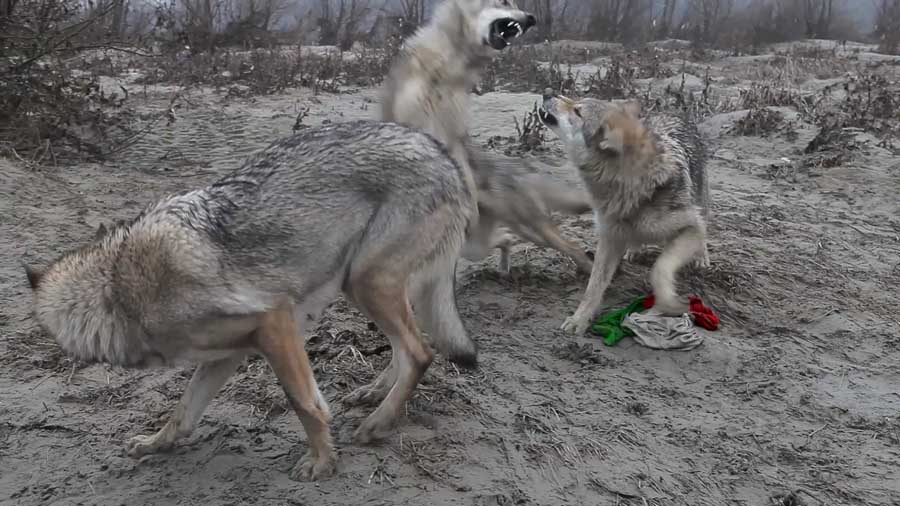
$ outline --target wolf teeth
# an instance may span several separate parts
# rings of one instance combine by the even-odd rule
[[[518,38],[523,32],[521,25],[517,22],[513,22],[512,24],[515,29],[516,29],[516,33],[514,34],[514,38]]]

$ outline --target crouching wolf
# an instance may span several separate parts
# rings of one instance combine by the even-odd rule
[[[209,403],[248,353],[258,352],[269,362],[308,436],[309,451],[290,472],[295,479],[316,479],[331,474],[336,468],[329,427],[329,408],[314,379],[301,336],[340,292],[381,328],[392,344],[392,365],[371,384],[350,395],[381,403],[356,431],[356,440],[363,443],[387,435],[434,357],[422,338],[410,305],[436,348],[460,364],[474,366],[477,351],[459,319],[454,292],[454,269],[476,201],[460,169],[436,140],[422,133],[394,124],[359,121],[312,129],[278,141],[248,159],[241,168],[205,188],[172,195],[148,206],[133,221],[116,225],[86,246],[66,254],[45,268],[25,267],[33,291],[35,319],[67,352],[83,360],[138,367],[200,363],[167,424],[155,435],[134,437],[127,443],[128,453],[135,458],[168,448],[194,429]]]
[[[472,261],[480,260],[496,249],[501,251],[500,269],[508,270],[512,236],[498,226],[505,225],[522,237],[543,246],[552,247],[572,258],[582,271],[590,272],[592,263],[585,253],[563,237],[549,216],[552,211],[580,214],[590,211],[589,198],[580,190],[567,190],[536,173],[529,174],[516,164],[472,146],[469,137],[470,90],[478,83],[481,71],[493,56],[537,23],[534,16],[517,8],[514,0],[444,0],[437,8],[431,20],[408,39],[388,75],[381,93],[381,119],[408,125],[428,132],[446,145],[455,161],[472,169],[473,184],[477,185],[478,213],[462,255]]]
[[[563,143],[571,162],[576,165],[593,201],[598,238],[593,268],[585,294],[576,312],[562,324],[562,329],[579,334],[585,331],[602,303],[603,296],[626,250],[646,244],[665,245],[652,269],[650,279],[657,302],[656,307],[666,314],[681,314],[688,311],[688,303],[678,297],[675,287],[675,277],[679,269],[694,258],[708,266],[706,235],[709,213],[708,181],[705,169],[706,149],[695,124],[681,117],[660,114],[642,118],[639,103],[632,101],[603,102],[595,99],[573,100],[545,95],[539,115],[544,124],[554,131]]]

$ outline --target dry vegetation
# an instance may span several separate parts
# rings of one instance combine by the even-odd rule
[[[391,504],[421,504],[422,491],[471,496],[475,504],[575,504],[582,497],[609,499],[604,504],[669,506],[727,504],[707,497],[754,497],[737,505],[896,504],[888,482],[895,476],[900,422],[828,396],[848,389],[862,405],[896,369],[896,287],[899,282],[896,208],[858,206],[890,192],[891,179],[861,179],[877,170],[896,176],[896,162],[871,167],[871,152],[900,154],[900,64],[884,55],[898,53],[900,0],[879,0],[877,27],[852,29],[835,0],[757,0],[742,8],[727,0],[669,0],[655,13],[645,1],[518,0],[542,20],[526,45],[507,49],[492,62],[477,92],[506,105],[507,93],[529,94],[498,120],[478,140],[514,156],[559,156],[531,103],[546,88],[565,95],[639,99],[645,110],[687,114],[715,130],[715,214],[712,269],[684,273],[684,287],[713,305],[724,321],[716,342],[687,358],[604,347],[554,333],[586,282],[559,256],[527,245],[519,249],[511,277],[477,264],[460,280],[460,305],[487,358],[479,371],[465,374],[439,359],[409,404],[407,424],[382,449],[354,448],[345,437],[363,416],[336,400],[375,375],[391,360],[385,336],[342,300],[334,305],[306,344],[323,391],[335,410],[335,431],[342,453],[342,476],[303,494],[327,490],[321,504],[359,504],[371,489]],[[364,21],[379,9],[363,0],[315,0],[299,14],[296,26],[274,28],[292,7],[278,0],[180,0],[149,13],[120,0],[86,7],[63,0],[0,0],[0,151],[27,169],[21,186],[5,193],[21,226],[0,220],[15,244],[9,255],[66,245],[106,213],[123,218],[153,195],[204,182],[238,158],[241,149],[211,153],[223,132],[239,131],[242,150],[268,142],[285,115],[295,131],[372,103],[365,93],[380,83],[402,39],[426,18],[424,0],[401,0],[372,24]],[[189,496],[201,479],[221,487],[196,500],[210,504],[274,504],[297,495],[282,472],[296,457],[297,425],[270,369],[259,359],[248,360],[219,398],[229,412],[211,417],[175,457],[135,465],[106,454],[128,435],[157,428],[188,380],[187,373],[125,373],[75,364],[20,311],[0,307],[0,372],[25,385],[20,407],[37,398],[58,400],[61,406],[39,407],[32,420],[0,419],[0,459],[31,460],[86,489],[124,490],[120,503],[158,493],[160,481]],[[613,304],[645,292],[652,254],[643,253],[623,267],[609,293]],[[24,504],[48,504],[76,485],[44,485],[41,473],[11,485],[0,475],[0,491],[16,489]],[[3,304],[25,308],[18,267],[2,266]],[[90,470],[69,473],[41,460],[60,440],[71,448],[56,453]],[[565,234],[591,244],[590,219],[581,216],[564,224]],[[111,159],[110,165],[78,164],[61,180],[72,158]],[[821,190],[810,182],[837,174],[851,178]],[[835,39],[830,43],[780,44],[806,38]],[[870,40],[868,46],[841,43],[844,38]],[[139,143],[124,162],[114,155]],[[158,147],[179,134],[192,139]],[[43,203],[43,185],[58,193]],[[43,389],[56,381],[63,393]],[[0,416],[12,413],[0,401]]]
[[[112,0],[86,5],[73,0],[3,0],[0,21],[0,144],[6,154],[39,162],[70,153],[97,158],[109,155],[141,133],[135,129],[126,87],[103,86],[102,77],[138,71],[137,84],[209,85],[233,95],[271,94],[302,86],[334,94],[343,86],[373,86],[381,80],[401,40],[425,19],[425,0],[402,0],[391,9],[375,9],[365,0],[316,0],[297,15],[295,26],[275,32],[273,25],[293,8],[286,0],[178,0],[149,7],[132,0]],[[593,33],[625,46],[566,48],[547,43],[517,48],[500,55],[487,72],[479,91],[533,92],[550,88],[562,93],[585,94],[602,98],[639,97],[653,110],[683,109],[701,115],[730,108],[711,95],[708,85],[699,92],[677,85],[655,90],[638,82],[692,72],[702,80],[704,64],[718,47],[736,54],[757,52],[762,45],[801,38],[829,38],[842,40],[868,32],[886,53],[896,52],[900,21],[900,1],[881,0],[873,30],[852,29],[839,2],[829,0],[754,1],[739,10],[731,0],[666,0],[661,12],[651,10],[649,1],[602,0],[594,2],[531,0],[522,5],[541,15],[542,24],[526,37],[533,41],[558,37],[589,38]],[[753,93],[767,93],[763,105],[795,105],[811,97],[798,97],[790,86],[811,73],[822,76],[834,70],[835,49],[795,50],[775,57],[762,67],[754,66],[765,89],[748,92],[744,107]],[[842,117],[853,124],[879,122],[872,112],[852,110],[891,101],[885,96],[877,99],[868,97],[842,105]],[[687,38],[691,44],[661,53],[658,46],[640,44],[667,37]],[[338,47],[331,52],[304,51],[305,41]],[[889,83],[864,82],[852,85],[889,91]],[[360,46],[347,53],[360,38],[380,41],[375,47]],[[594,73],[571,68],[599,61]],[[681,58],[681,69],[669,64]],[[889,132],[889,125],[876,127]]]

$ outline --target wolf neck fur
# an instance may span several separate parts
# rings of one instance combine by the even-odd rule
[[[649,140],[639,146],[630,146],[623,154],[612,156],[606,154],[589,156],[589,159],[579,165],[579,171],[585,183],[594,189],[591,193],[602,197],[595,205],[607,220],[622,221],[630,219],[643,202],[651,197],[655,189],[675,175],[671,168],[675,166],[664,151],[658,148],[653,140]]]
[[[459,5],[451,1],[444,1],[436,10],[431,22],[421,28],[408,42],[408,47],[420,55],[420,61],[427,57],[431,60],[425,67],[436,71],[440,70],[442,79],[438,82],[449,82],[456,85],[472,86],[480,77],[480,72],[490,61],[490,55],[482,42],[473,31]]]

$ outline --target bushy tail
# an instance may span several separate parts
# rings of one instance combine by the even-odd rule
[[[428,278],[422,280],[417,288],[413,303],[415,313],[422,327],[439,353],[446,355],[450,361],[462,367],[470,369],[477,367],[478,345],[469,338],[464,328],[458,312],[456,297],[456,263],[448,261]]]

